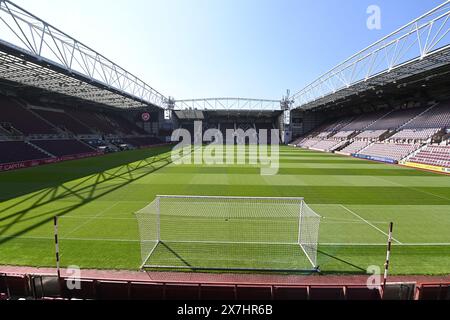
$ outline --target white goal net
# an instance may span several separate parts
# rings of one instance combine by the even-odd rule
[[[142,262],[142,268],[151,269],[231,270],[302,271],[318,270],[317,257],[320,216],[308,207],[302,198],[260,198],[236,197],[166,196],[158,196],[151,204],[136,213],[140,234]]]

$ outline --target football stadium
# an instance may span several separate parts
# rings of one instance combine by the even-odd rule
[[[0,300],[17,299],[260,300],[353,300],[357,299],[450,300],[450,1],[446,1],[399,28],[385,32],[386,36],[360,51],[295,93],[289,91],[275,100],[228,97],[182,100],[161,93],[110,59],[51,24],[9,0],[0,1]]]

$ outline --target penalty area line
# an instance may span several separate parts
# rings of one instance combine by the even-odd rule
[[[340,205],[343,209],[350,213],[364,222],[373,228],[387,237],[389,237],[389,235],[385,232],[370,222],[363,218],[359,215],[353,211],[349,209],[343,205]],[[396,243],[402,245],[402,243],[396,239],[394,238],[392,238]]]

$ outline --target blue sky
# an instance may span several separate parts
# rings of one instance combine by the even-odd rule
[[[12,0],[17,4],[76,38],[136,75],[162,93],[176,98],[237,97],[279,99],[287,89],[296,92],[348,57],[443,2],[445,0],[132,0],[122,1],[100,0]],[[374,4],[381,8],[382,30],[370,30],[366,27],[367,7]]]

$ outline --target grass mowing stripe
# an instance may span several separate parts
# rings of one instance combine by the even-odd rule
[[[96,215],[93,217],[88,219],[84,222],[77,226],[72,230],[68,232],[65,236],[67,237],[69,235],[74,233],[79,230],[83,227],[97,218],[101,217],[100,216],[116,206],[120,204],[120,202],[116,202],[116,203],[101,211]]]
[[[364,272],[368,265],[382,265],[385,260],[384,235],[336,204],[340,204],[361,213],[372,225],[381,226],[385,221],[395,221],[399,238],[404,241],[403,245],[395,244],[392,273],[396,275],[425,274],[446,275],[450,272],[450,238],[448,234],[450,227],[450,177],[364,161],[357,162],[350,158],[316,152],[302,151],[281,146],[280,176],[261,179],[259,167],[250,166],[170,166],[170,148],[155,150],[140,150],[108,155],[104,157],[76,161],[0,174],[0,221],[7,223],[8,229],[0,230],[0,264],[49,267],[53,265],[54,249],[51,224],[46,217],[67,213],[65,227],[67,231],[90,218],[90,224],[63,240],[65,265],[77,264],[83,268],[106,269],[138,269],[141,263],[138,231],[132,218],[134,212],[152,201],[157,194],[189,194],[193,195],[305,197],[308,204],[317,206],[318,213],[330,218],[323,221],[319,258],[319,263],[324,273],[341,273]],[[214,250],[223,250],[227,245],[199,245],[198,249],[192,250],[193,243],[174,244],[172,249],[179,249],[187,255],[187,261],[194,263],[202,259],[214,259]],[[268,266],[267,248],[258,245],[252,250],[229,245],[230,254],[239,249],[235,257],[236,267],[242,259],[251,264]],[[189,234],[189,227],[183,220],[173,224],[180,231],[179,241]],[[116,201],[120,201],[120,206],[94,219],[94,215]],[[280,259],[280,266],[290,265],[280,247],[272,258]],[[206,227],[209,231],[219,229],[214,234],[221,238],[223,231],[215,224]],[[178,261],[168,251],[161,251],[162,257],[168,261]],[[165,158],[165,166],[155,165]]]
[[[367,224],[381,233],[389,237],[389,235],[385,232],[380,229],[373,224],[363,218],[359,215],[354,212],[346,207],[342,205],[340,205],[341,207],[353,215],[357,217]],[[398,244],[402,244],[401,242],[394,238],[391,238]]]
[[[95,238],[90,238],[70,237],[60,237],[59,240],[63,241],[67,241],[96,242],[123,242],[136,243],[140,243],[141,241],[140,240],[132,239],[117,239]],[[54,241],[54,237],[41,237],[35,236],[37,237],[29,236],[19,237],[9,236],[11,237],[5,236],[0,236],[0,239],[11,239],[11,238],[23,240],[49,240]]]
[[[82,238],[72,237],[66,238],[64,237],[60,239],[66,241],[97,242],[121,242],[138,243],[142,241],[133,239],[116,239],[94,238]],[[222,244],[257,244],[276,245],[280,245],[280,243],[262,242],[227,242],[189,241],[169,241],[172,243],[189,243],[193,244],[197,243],[202,244],[215,244],[213,243]],[[373,246],[386,246],[386,243],[320,243],[319,246],[343,246],[347,247],[356,246],[368,247]],[[399,247],[428,247],[426,246],[435,247],[450,247],[450,243],[400,243],[402,244],[395,243],[394,246]],[[55,239],[52,237],[38,237],[29,236],[25,237],[13,237],[20,240],[48,240],[52,241]],[[0,239],[7,239],[12,237],[4,236],[0,236]],[[299,245],[296,243],[285,243],[288,245]]]
[[[389,181],[391,183],[414,191],[423,193],[429,195],[433,196],[446,200],[450,201],[450,198],[445,197],[443,196],[437,195],[433,193],[425,191],[413,187],[402,185],[404,184],[398,184],[400,183],[393,182],[387,179],[380,176],[381,177],[377,177],[377,178],[385,181]]]

